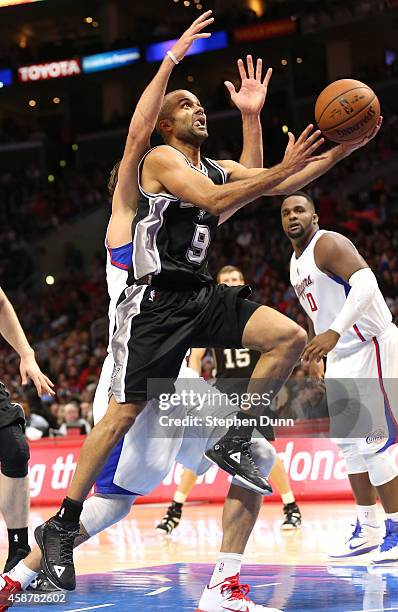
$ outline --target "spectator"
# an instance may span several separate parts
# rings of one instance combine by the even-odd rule
[[[59,429],[59,434],[64,436],[68,434],[68,429],[79,429],[81,433],[87,434],[91,431],[91,427],[85,419],[81,418],[79,406],[75,402],[70,402],[64,406],[64,421]]]

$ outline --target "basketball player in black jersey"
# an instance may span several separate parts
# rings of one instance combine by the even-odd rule
[[[216,363],[216,379],[215,386],[223,393],[235,393],[239,396],[246,392],[247,383],[260,357],[261,353],[247,349],[229,349],[215,348],[213,351]],[[288,475],[281,459],[277,456],[270,475],[270,479],[281,495],[285,517],[281,527],[284,530],[297,529],[301,524],[301,514],[291,489]],[[184,468],[179,485],[165,515],[157,527],[158,531],[169,534],[177,527],[181,519],[183,506],[197,480],[197,475],[190,469]],[[217,275],[217,283],[232,286],[241,286],[245,284],[243,274],[239,268],[229,265],[220,269]],[[189,366],[195,370],[200,376],[202,372],[202,361],[207,349],[192,349],[189,359]],[[258,431],[269,441],[275,441],[275,435],[272,426],[257,426]]]
[[[270,169],[248,169],[230,160],[217,162],[201,156],[200,147],[207,137],[206,115],[198,98],[189,91],[177,90],[165,96],[157,126],[166,144],[148,152],[140,165],[138,206],[132,229],[134,247],[128,286],[121,296],[116,314],[117,328],[112,340],[112,350],[115,364],[112,381],[111,398],[106,414],[88,437],[82,450],[71,486],[59,512],[35,532],[42,550],[44,568],[56,586],[74,588],[73,547],[83,502],[114,447],[132,426],[150,398],[167,391],[172,392],[182,359],[189,347],[215,346],[258,350],[262,354],[253,373],[254,387],[250,383],[248,391],[274,394],[289,375],[305,344],[306,334],[298,325],[274,310],[247,300],[250,290],[246,287],[217,286],[208,272],[207,263],[212,240],[219,225],[240,208],[261,195],[286,194],[301,188],[325,172],[351,152],[341,144],[321,156],[312,155],[323,142],[319,132],[308,126],[297,140],[291,133],[282,163]],[[255,465],[250,449],[250,440],[257,415],[252,406],[250,412],[238,415],[236,425],[208,456],[217,464],[256,491],[269,492],[269,485]],[[246,541],[252,528],[251,524],[237,534]],[[169,379],[168,386],[150,385],[154,379]],[[251,523],[258,514],[257,500],[250,511]]]
[[[8,571],[27,555],[30,550],[28,543],[29,483],[28,473],[29,448],[24,435],[25,416],[20,404],[12,403],[4,384],[0,382],[0,464],[1,468],[0,481],[0,510],[5,520],[7,526],[9,543],[9,549],[4,571]],[[23,385],[27,383],[30,378],[35,385],[38,393],[54,395],[53,384],[41,371],[35,359],[34,352],[27,339],[14,310],[4,292],[0,287],[0,333],[18,354],[20,358],[20,371]]]

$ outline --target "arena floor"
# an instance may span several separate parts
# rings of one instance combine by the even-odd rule
[[[221,506],[210,504],[195,504],[186,506],[180,526],[170,538],[159,536],[153,528],[164,512],[165,506],[137,506],[122,522],[91,540],[75,552],[79,576],[77,590],[67,594],[65,602],[51,605],[40,605],[40,610],[74,612],[102,609],[125,610],[195,610],[202,590],[212,571],[212,566],[217,556],[221,538]],[[246,562],[242,570],[242,581],[251,585],[253,600],[289,612],[315,611],[324,612],[376,612],[398,610],[398,564],[374,567],[369,566],[369,556],[358,557],[354,562],[330,562],[325,554],[350,528],[353,517],[351,503],[320,503],[309,502],[300,504],[304,522],[300,531],[282,533],[281,528],[281,504],[269,503],[264,505],[247,550]],[[53,510],[34,508],[31,515],[32,528],[51,514]],[[3,523],[0,534],[1,550],[6,550],[6,531]],[[18,610],[32,610],[32,606],[17,605]]]

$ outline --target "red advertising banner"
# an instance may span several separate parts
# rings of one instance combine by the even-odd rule
[[[281,19],[262,23],[240,27],[233,30],[233,38],[235,43],[239,43],[257,40],[290,35],[296,33],[296,21],[289,19]]]
[[[289,473],[293,490],[298,500],[322,500],[351,498],[351,493],[341,452],[329,439],[313,438],[285,438],[277,441],[275,446]],[[30,473],[30,486],[32,505],[57,505],[63,498],[73,475],[84,437],[71,437],[66,439],[52,439],[30,443],[31,450]],[[230,477],[213,466],[206,474],[198,479],[198,483],[191,493],[190,500],[194,501],[203,500],[218,502],[223,500],[228,489]],[[182,469],[181,465],[175,465],[163,482],[149,495],[138,501],[142,503],[166,502],[170,500],[176,487],[180,481]],[[398,445],[395,445],[390,452],[398,464]],[[277,494],[270,498],[277,500]]]
[[[59,78],[72,76],[81,74],[81,65],[79,57],[65,60],[51,62],[40,64],[35,64],[18,68],[18,80],[21,82],[34,82],[40,80],[56,79]]]

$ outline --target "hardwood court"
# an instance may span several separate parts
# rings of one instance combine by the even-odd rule
[[[67,611],[103,608],[169,610],[194,610],[202,589],[209,577],[220,546],[222,506],[210,504],[192,504],[185,507],[180,527],[169,537],[159,536],[154,527],[165,511],[165,506],[137,506],[122,522],[95,537],[75,552],[77,570],[80,576],[77,591],[68,595],[67,603],[40,607]],[[288,612],[300,612],[305,610],[343,612],[398,610],[398,564],[375,568],[369,567],[369,556],[364,556],[345,562],[330,561],[325,552],[349,531],[354,518],[352,503],[321,503],[308,502],[300,504],[303,515],[303,527],[295,532],[281,532],[282,506],[276,503],[265,503],[247,549],[246,561],[242,571],[242,580],[251,584],[253,597],[257,602],[280,608]],[[49,516],[54,509],[34,509],[31,515],[31,528]],[[6,547],[6,532],[3,524],[0,533],[2,552]]]

